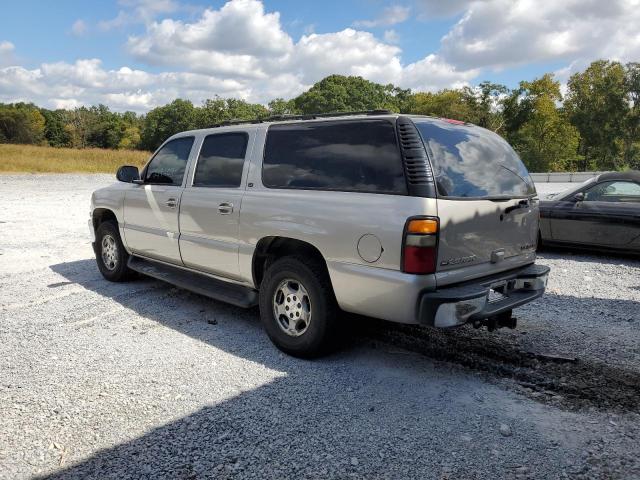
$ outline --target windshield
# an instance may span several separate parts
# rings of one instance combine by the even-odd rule
[[[413,119],[422,137],[433,164],[438,194],[443,197],[474,198],[500,198],[527,197],[536,194],[535,187],[526,168],[518,156],[508,143],[495,133],[478,127],[450,123],[444,120],[428,119]]]

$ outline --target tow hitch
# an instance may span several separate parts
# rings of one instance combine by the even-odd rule
[[[483,319],[478,319],[473,321],[474,328],[478,329],[486,325],[488,331],[493,331],[500,328],[505,328],[515,329],[517,325],[517,318],[512,315],[512,310],[508,310],[497,315],[493,316]]]

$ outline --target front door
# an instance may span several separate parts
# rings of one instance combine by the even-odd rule
[[[194,137],[183,137],[167,142],[154,156],[143,173],[144,184],[134,186],[126,192],[124,203],[124,228],[126,244],[134,254],[178,264],[182,264],[178,242],[179,234],[178,216],[180,201],[183,190],[183,181],[190,152],[194,141]]]
[[[240,209],[243,193],[242,184],[249,134],[239,131],[209,135],[204,139],[195,168],[193,183],[185,188],[180,205],[180,250],[185,266],[234,279],[239,277],[239,248],[238,241]]]
[[[593,186],[584,192],[584,200],[576,202],[559,202],[558,208],[554,209],[551,226],[553,240],[557,241],[596,246],[604,246],[616,248],[624,248],[640,236],[640,185],[629,181],[607,181]]]

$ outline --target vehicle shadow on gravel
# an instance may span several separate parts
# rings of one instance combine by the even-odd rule
[[[186,312],[176,310],[163,315],[150,309],[154,301],[176,294],[175,287],[154,280],[144,279],[130,283],[126,289],[102,279],[92,259],[50,266],[52,270],[71,282],[109,298],[147,318],[235,355],[287,372],[287,376],[218,404],[205,407],[186,417],[154,429],[140,437],[97,453],[86,461],[44,478],[177,478],[184,479],[245,477],[266,478],[404,477],[425,477],[425,472],[432,472],[431,478],[485,478],[507,468],[505,462],[512,461],[506,452],[488,462],[452,461],[448,470],[441,471],[443,459],[451,458],[450,451],[462,448],[474,456],[474,449],[460,445],[457,435],[443,435],[437,442],[424,438],[425,432],[433,432],[434,423],[444,422],[450,434],[449,411],[437,410],[444,404],[458,401],[442,392],[431,392],[436,398],[416,398],[416,394],[393,390],[386,384],[370,386],[375,379],[361,379],[369,394],[365,397],[356,393],[361,386],[327,379],[341,377],[341,353],[316,363],[292,359],[278,354],[261,333],[257,311],[246,311],[178,290],[177,302],[185,304]],[[363,343],[388,349],[390,345],[485,373],[490,377],[512,379],[528,391],[531,397],[546,404],[550,397],[563,397],[554,405],[575,408],[590,406],[602,409],[638,411],[637,396],[640,389],[640,374],[610,365],[580,362],[545,361],[523,350],[503,336],[486,334],[469,329],[446,331],[399,325],[369,319],[349,318],[353,333],[344,348]],[[226,322],[222,333],[204,319],[185,321],[185,316],[205,311],[207,307],[239,321],[238,327]],[[471,408],[481,418],[496,408],[492,405],[475,404],[457,407],[461,412]],[[407,461],[407,439],[423,437],[425,444],[409,450],[423,452]],[[398,417],[397,408],[406,416],[407,422],[398,422]],[[550,450],[529,455],[548,456]],[[246,335],[239,335],[235,329],[246,329]]]

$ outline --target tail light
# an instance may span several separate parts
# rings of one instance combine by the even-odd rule
[[[434,273],[436,269],[437,259],[437,249],[439,226],[439,222],[437,218],[421,218],[417,219],[410,219],[405,226],[403,251],[402,260],[402,269],[404,273],[419,274],[425,274]]]

